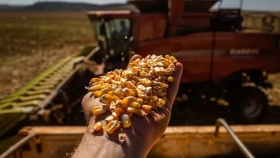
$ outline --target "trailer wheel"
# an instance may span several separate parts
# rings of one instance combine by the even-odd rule
[[[268,100],[266,95],[259,89],[255,87],[244,87],[239,90],[241,91],[236,92],[230,104],[230,108],[232,111],[234,122],[239,123],[252,124],[256,123],[260,123],[260,121],[264,116],[267,112],[268,106]]]

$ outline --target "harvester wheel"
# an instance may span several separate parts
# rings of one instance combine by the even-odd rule
[[[268,101],[267,97],[259,88],[255,87],[242,87],[241,89],[234,94],[231,102],[230,103],[230,109],[232,110],[232,114],[234,121],[234,122],[239,123],[252,124],[256,123],[260,123],[261,120],[267,112],[268,106]]]

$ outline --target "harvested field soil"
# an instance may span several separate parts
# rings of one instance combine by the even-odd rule
[[[91,25],[87,17],[85,12],[69,12],[47,13],[12,12],[1,12],[0,15],[0,80],[0,100],[22,86],[27,82],[49,67],[53,65],[58,61],[66,57],[78,54],[85,46],[94,44],[94,40]]]

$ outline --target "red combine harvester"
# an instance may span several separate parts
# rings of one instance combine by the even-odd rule
[[[266,82],[268,73],[275,73],[280,72],[280,35],[271,33],[272,29],[264,26],[262,31],[252,32],[245,31],[242,25],[243,18],[241,14],[241,9],[220,9],[210,12],[210,8],[218,0],[194,0],[190,1],[178,0],[155,0],[151,1],[143,0],[128,0],[128,2],[133,4],[140,10],[132,11],[127,10],[117,11],[92,11],[88,12],[88,16],[94,25],[96,37],[99,41],[100,48],[98,53],[103,55],[106,60],[106,71],[114,69],[118,67],[123,68],[127,63],[130,57],[135,53],[145,56],[149,54],[173,55],[182,63],[184,67],[179,94],[187,94],[188,98],[196,100],[201,98],[206,99],[214,98],[217,100],[221,98],[225,99],[229,108],[231,117],[238,123],[253,123],[258,121],[266,112],[268,104],[267,98],[260,88],[268,88],[272,86]]]

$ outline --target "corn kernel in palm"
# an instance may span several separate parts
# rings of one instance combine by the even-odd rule
[[[151,86],[152,85],[152,81],[146,78],[141,78],[143,79],[139,79],[139,80],[143,86],[144,85],[146,87]]]
[[[168,82],[173,82],[174,80],[175,79],[171,76],[170,75],[167,79]]]
[[[131,127],[131,122],[130,117],[126,114],[122,114],[121,119],[122,124],[124,128],[128,128]]]
[[[103,80],[100,78],[93,78],[89,81],[92,83],[99,82]]]
[[[122,76],[115,76],[114,80],[119,81],[120,81],[121,77]]]
[[[114,117],[111,115],[110,115],[106,117],[105,120],[106,122],[110,122],[114,120]]]
[[[114,95],[113,95],[112,99],[115,101],[120,101],[121,100],[118,96]]]
[[[112,78],[111,77],[107,77],[103,80],[107,83],[112,83]]]
[[[126,114],[130,117],[134,116],[133,115],[133,113],[129,112],[126,110],[125,113]]]
[[[104,94],[108,93],[111,91],[107,88],[105,88],[99,91],[95,91],[93,94],[95,98],[99,98]]]
[[[156,103],[156,107],[162,109],[164,106],[166,102],[166,101],[160,98],[159,99]]]
[[[127,107],[126,111],[130,113],[134,113],[138,110],[136,108],[128,107]]]
[[[135,84],[131,81],[127,81],[127,83],[131,90],[132,89],[136,89],[136,88]]]
[[[95,105],[97,106],[93,106],[92,111],[92,112],[94,115],[98,115],[106,112],[107,108],[107,106],[105,105]]]
[[[152,95],[152,97],[151,95],[149,99],[153,101],[154,102],[155,102],[159,99],[158,98],[156,95]]]
[[[112,96],[109,94],[103,94],[100,98],[100,102],[106,104],[106,105],[110,105],[110,104],[112,101]]]
[[[140,77],[145,78],[151,78],[151,76],[148,72],[142,71],[140,73]]]
[[[101,128],[102,130],[102,126],[101,122],[98,122],[94,124],[93,128],[93,132],[91,133],[93,133],[100,130]]]
[[[117,105],[121,107],[122,108],[127,108],[131,102],[132,100],[132,98],[130,97],[125,97],[124,99],[117,102]]]
[[[168,88],[168,84],[166,84],[161,82],[160,81],[159,86],[161,89],[165,89]]]
[[[138,108],[139,109],[140,108],[140,104],[137,102],[130,102],[130,105],[129,106],[134,108]]]
[[[133,73],[137,72],[138,70],[138,68],[136,67],[132,67],[130,68]],[[132,64],[131,66],[133,66]]]
[[[114,110],[114,112],[118,115],[116,116],[121,116],[122,112],[123,114],[123,109],[119,107],[116,107]]]
[[[116,120],[114,120],[110,122],[105,126],[104,130],[109,134],[113,134],[113,132],[117,129],[118,123],[118,121]]]
[[[147,115],[142,109],[137,109],[135,113],[135,114],[139,116],[144,117]]]
[[[117,112],[112,112],[111,116],[112,116],[114,120],[118,120],[119,118],[117,114],[115,113]]]
[[[128,88],[124,88],[123,91],[124,95],[127,96],[135,96],[135,94],[134,90]]]
[[[93,86],[88,88],[89,91],[92,92],[99,91],[105,88],[106,87],[99,85],[101,84],[96,84],[98,85],[93,85]]]
[[[136,101],[137,102],[140,104],[144,103],[143,102],[143,99],[141,98],[137,98]]]
[[[121,89],[119,88],[118,88],[114,90],[113,93],[115,95],[121,99],[123,98],[123,93]]]
[[[144,112],[148,114],[149,113],[151,112],[152,108],[152,106],[148,105],[142,105],[141,108]]]

